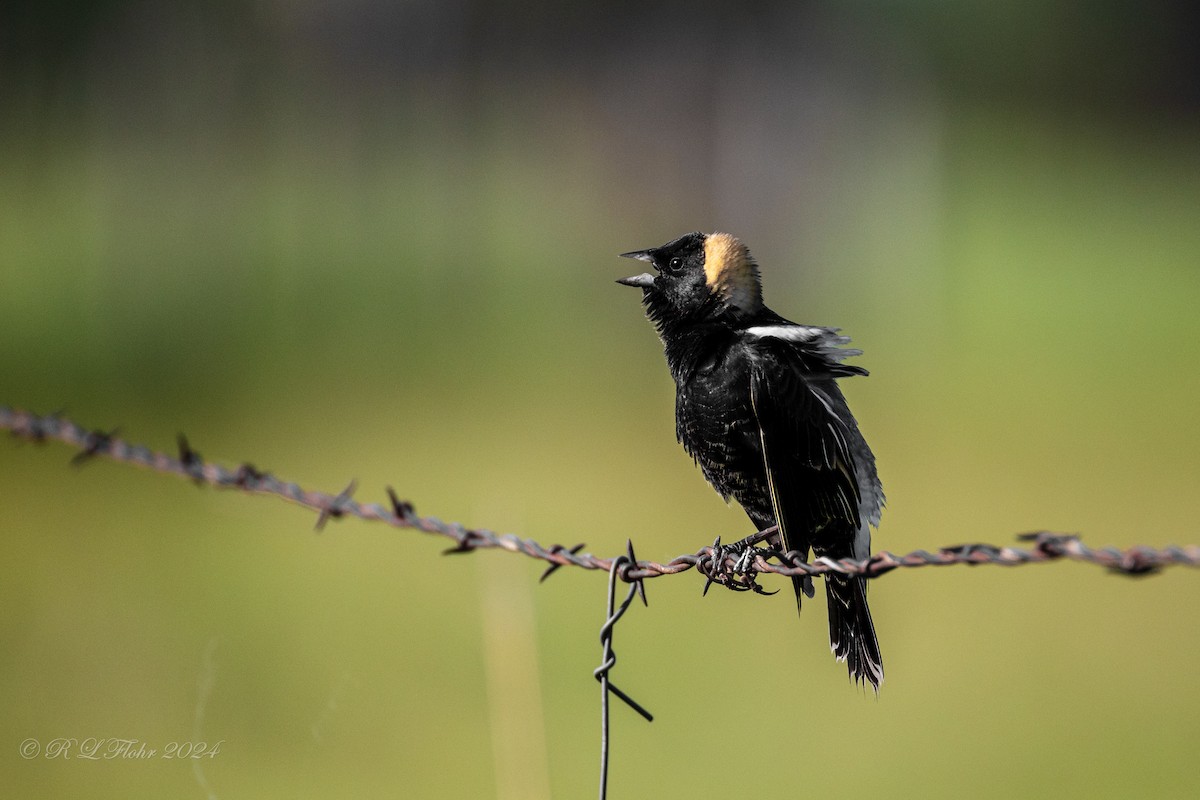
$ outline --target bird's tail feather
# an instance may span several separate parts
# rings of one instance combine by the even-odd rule
[[[867,602],[865,580],[860,577],[846,576],[829,573],[826,577],[827,598],[831,648],[838,661],[846,661],[850,677],[857,683],[870,683],[876,693],[884,679],[883,663],[878,642]]]
[[[792,581],[796,597],[797,607],[799,612],[802,604],[802,600],[805,596],[810,599],[814,597],[815,593],[812,577],[807,575],[800,576],[792,576]]]

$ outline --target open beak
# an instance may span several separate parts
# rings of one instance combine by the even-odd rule
[[[642,274],[619,279],[616,282],[623,285],[636,287],[646,289],[652,288],[655,283],[655,277],[647,272]]]
[[[642,274],[628,277],[616,280],[618,284],[646,289],[652,288],[655,283],[655,277],[647,272]],[[652,250],[642,250],[619,254],[623,258],[629,258],[647,262],[648,263],[653,263]]]
[[[619,257],[639,260],[651,263],[653,259],[652,256],[652,249],[636,251],[622,253]]]

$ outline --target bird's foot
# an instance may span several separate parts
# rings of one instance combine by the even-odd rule
[[[717,583],[733,591],[752,591],[758,594],[771,595],[777,591],[767,591],[756,581],[759,571],[756,566],[758,556],[768,556],[774,554],[770,549],[754,547],[753,537],[730,545],[722,545],[718,536],[711,548],[711,556],[698,564],[698,569],[708,577],[703,591],[705,595],[712,584]]]

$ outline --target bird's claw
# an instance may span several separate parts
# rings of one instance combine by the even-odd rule
[[[756,566],[757,556],[774,554],[771,550],[756,547],[743,541],[730,545],[722,545],[719,536],[712,545],[710,558],[701,563],[701,571],[708,577],[702,593],[706,594],[711,585],[716,583],[730,590],[739,592],[750,591],[763,595],[771,595],[778,592],[765,590],[757,581],[759,571]]]

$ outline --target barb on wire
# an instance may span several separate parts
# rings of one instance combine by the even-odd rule
[[[344,513],[344,509],[357,487],[357,481],[351,480],[347,486],[336,496],[321,507],[315,527],[316,531],[321,532],[329,519],[339,519]]]
[[[318,513],[318,525],[348,516],[447,537],[455,543],[448,553],[464,553],[477,549],[498,548],[548,562],[547,574],[560,567],[573,566],[590,570],[611,571],[614,560],[580,552],[582,544],[569,549],[557,544],[547,548],[532,540],[444,522],[436,517],[420,516],[389,487],[389,504],[362,503],[352,498],[353,483],[337,495],[305,489],[244,462],[232,469],[202,458],[181,436],[179,457],[123,441],[115,431],[88,430],[58,413],[44,416],[0,405],[0,428],[30,442],[60,441],[78,450],[71,462],[78,466],[100,457],[194,480],[198,484],[255,494],[270,494]],[[864,560],[821,558],[806,563],[795,553],[780,554],[751,546],[768,538],[772,532],[767,529],[724,549],[717,543],[692,554],[683,554],[665,563],[638,561],[621,570],[618,578],[630,583],[696,569],[711,582],[726,584],[729,579],[742,582],[741,589],[754,589],[744,581],[746,574],[773,573],[788,576],[836,573],[875,578],[899,568],[990,564],[1016,566],[1064,559],[1095,564],[1124,575],[1144,577],[1172,565],[1200,567],[1200,545],[1119,548],[1089,548],[1075,535],[1040,531],[1021,536],[1032,545],[1026,548],[971,544],[944,547],[933,553],[921,549],[902,556],[884,550]],[[767,560],[777,555],[779,564]]]
[[[601,684],[601,765],[599,799],[604,800],[607,796],[607,783],[609,759],[609,694],[614,694],[649,722],[653,722],[653,716],[643,707],[610,682],[609,673],[616,663],[616,656],[613,647],[613,636],[616,623],[622,617],[636,595],[640,595],[644,605],[648,605],[642,579],[631,580],[626,597],[614,611],[615,588],[618,578],[629,580],[621,574],[638,563],[633,549],[632,540],[627,540],[627,554],[613,559],[609,572],[606,614],[606,620],[601,629],[600,637],[603,655],[602,664],[592,673]]]
[[[117,428],[107,432],[96,430],[87,432],[83,439],[79,444],[80,450],[71,459],[72,466],[81,466],[94,457],[104,452],[110,447],[112,439],[117,434]],[[35,435],[37,441],[44,441],[45,433],[39,430]]]
[[[576,555],[585,547],[584,543],[580,543],[568,549],[561,545],[557,544],[551,545],[549,552],[554,553],[562,551],[568,552],[572,555]],[[539,583],[546,582],[544,581],[564,565],[559,563],[554,563],[547,567],[539,579]]]
[[[203,485],[202,470],[204,462],[202,456],[191,448],[184,434],[180,433],[177,437],[177,443],[179,451],[179,459],[183,467],[199,485]]]

